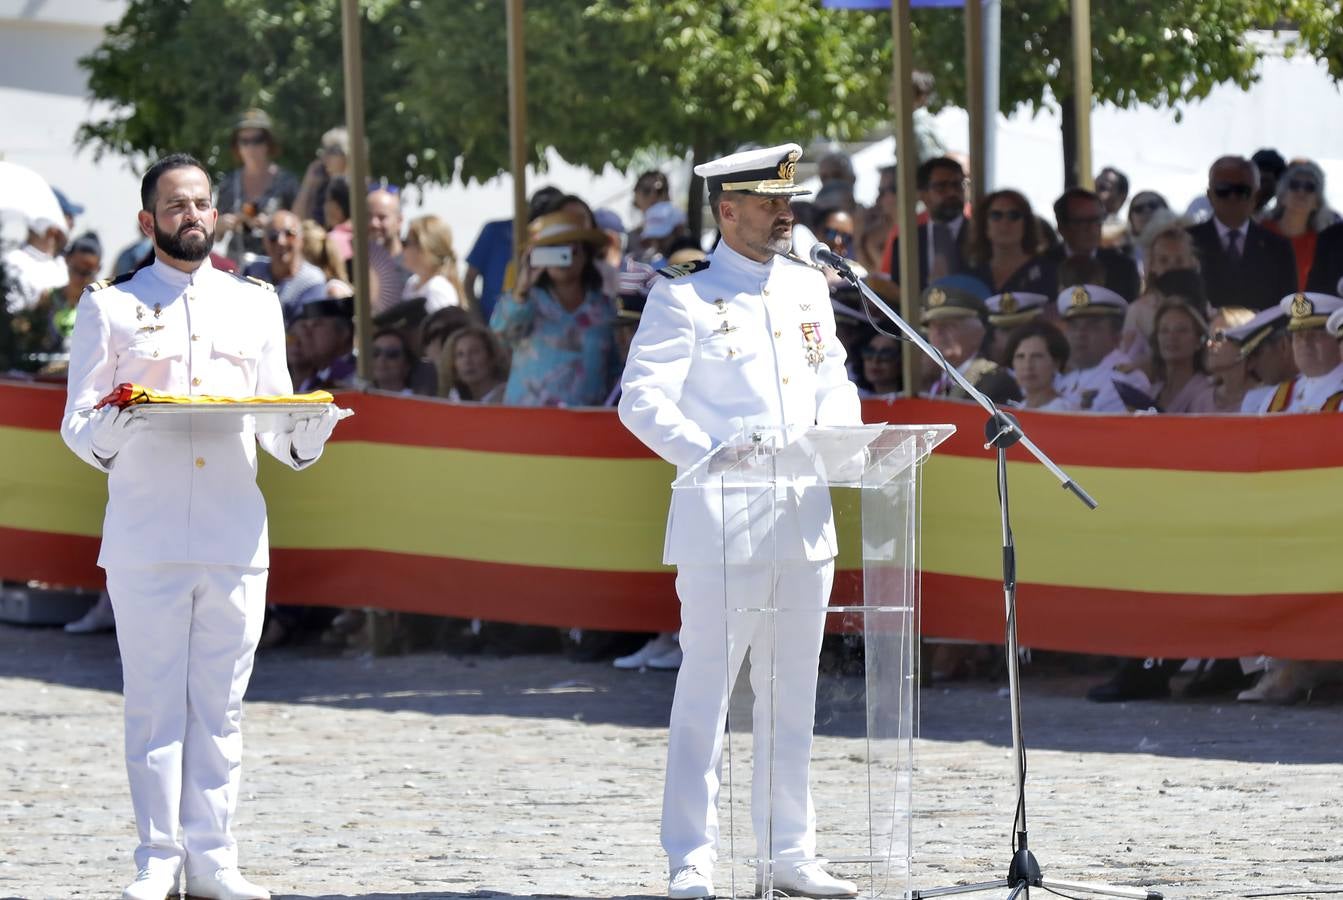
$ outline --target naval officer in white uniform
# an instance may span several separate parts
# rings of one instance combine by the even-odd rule
[[[100,558],[115,613],[124,680],[126,761],[139,837],[135,858],[137,877],[123,893],[125,900],[176,898],[183,867],[188,897],[216,900],[265,900],[270,894],[241,876],[231,827],[239,790],[241,755],[240,712],[263,619],[268,560],[265,504],[255,482],[258,445],[295,470],[314,462],[335,425],[334,412],[301,421],[291,435],[148,431],[129,410],[94,406],[119,383],[130,382],[176,394],[279,395],[291,393],[281,309],[273,289],[212,268],[208,259],[216,222],[208,176],[197,160],[178,153],[156,162],[142,179],[140,227],[155,245],[155,262],[131,275],[90,286],[79,305],[72,341],[62,438],[78,456],[110,477]]]
[[[669,898],[713,897],[712,870],[717,855],[719,774],[728,692],[749,648],[756,660],[765,660],[775,639],[776,695],[787,700],[776,713],[774,772],[767,772],[768,666],[753,665],[755,748],[753,823],[762,852],[772,844],[775,888],[797,896],[852,897],[857,886],[828,874],[815,856],[815,817],[808,781],[819,652],[837,548],[827,489],[798,490],[784,503],[773,524],[772,549],[761,549],[757,527],[723,529],[718,492],[674,491],[663,561],[677,566],[683,657],[672,708],[662,822],[662,844],[669,858]],[[821,273],[782,256],[790,250],[793,225],[794,168],[802,148],[793,144],[744,152],[695,167],[706,180],[711,208],[723,238],[708,260],[663,271],[650,293],[623,372],[619,414],[626,428],[681,472],[742,429],[861,423],[858,394],[846,375],[844,350],[837,339],[826,279]],[[774,634],[759,614],[727,614],[726,609],[767,605],[772,595],[775,606],[815,612],[784,617]],[[773,804],[764,792],[772,782]],[[772,804],[772,825],[765,825]]]

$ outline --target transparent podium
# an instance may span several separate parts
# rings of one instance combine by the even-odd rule
[[[950,425],[913,426],[866,425],[796,429],[748,429],[716,448],[674,481],[673,519],[700,529],[722,555],[722,650],[723,694],[728,697],[721,765],[717,826],[719,860],[715,878],[720,898],[729,884],[733,897],[790,894],[800,863],[820,860],[831,875],[856,882],[861,897],[907,897],[910,884],[913,741],[916,733],[919,619],[919,497],[921,464],[955,429]]]

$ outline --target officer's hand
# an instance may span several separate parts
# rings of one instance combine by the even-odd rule
[[[291,435],[291,448],[294,457],[303,461],[315,459],[319,455],[334,429],[339,418],[336,410],[328,406],[321,414],[297,420]]]
[[[107,461],[114,458],[132,437],[134,432],[143,425],[143,420],[133,415],[132,410],[119,408],[109,405],[95,411],[90,419],[89,428],[91,439],[91,449],[96,456]]]

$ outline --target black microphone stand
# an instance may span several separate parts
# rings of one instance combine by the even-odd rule
[[[804,264],[829,266],[857,288],[863,297],[885,315],[908,340],[937,363],[943,371],[990,415],[985,428],[986,448],[996,448],[997,486],[1003,541],[1003,585],[1006,614],[1006,650],[1017,799],[1013,830],[1012,853],[1006,878],[984,882],[910,891],[907,900],[914,900],[1007,888],[1007,900],[1023,896],[1028,900],[1032,886],[1053,892],[1070,890],[1138,900],[1163,900],[1160,893],[1144,889],[1093,883],[1063,881],[1045,878],[1029,847],[1026,823],[1026,750],[1023,742],[1017,620],[1015,547],[1010,522],[1006,449],[1018,442],[1089,509],[1096,509],[1097,503],[1028,438],[1014,417],[1002,411],[955,368],[911,326],[854,274],[843,259],[827,252],[818,243],[813,250],[811,262],[791,257]]]

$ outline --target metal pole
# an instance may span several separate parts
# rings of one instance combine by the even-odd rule
[[[986,0],[984,7],[983,36],[984,54],[984,184],[979,196],[992,192],[997,186],[996,175],[997,117],[1000,105],[1001,59],[1001,0]]]
[[[986,191],[985,164],[985,85],[982,0],[965,0],[965,52],[970,165],[971,195],[972,208],[978,206],[978,200]]]
[[[513,243],[515,260],[520,260],[525,247],[527,231],[527,195],[526,172],[527,159],[526,142],[525,23],[524,0],[507,0],[507,46],[509,73],[508,80],[511,167],[513,180]]]
[[[349,174],[354,257],[355,311],[358,379],[363,384],[371,383],[372,297],[370,293],[367,200],[368,164],[368,147],[365,128],[361,40],[361,17],[359,0],[341,0],[346,117],[350,140],[350,161]]]
[[[898,260],[894,262],[899,273],[901,314],[907,322],[918,321],[917,311],[920,303],[916,201],[916,176],[919,160],[913,125],[912,53],[910,0],[892,0],[894,90],[897,149],[897,174],[899,205],[897,220],[900,235]],[[902,374],[905,394],[912,397],[918,393],[916,355],[907,349],[902,354]]]
[[[1092,85],[1092,50],[1090,28],[1090,0],[1071,0],[1074,61],[1074,102],[1076,135],[1075,152],[1077,184],[1088,189],[1093,188],[1093,178],[1090,116],[1093,92]]]

